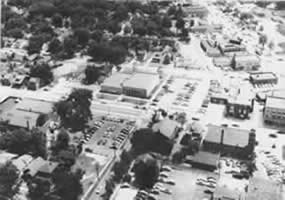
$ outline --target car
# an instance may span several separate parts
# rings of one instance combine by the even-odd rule
[[[167,174],[164,170],[163,172],[160,172],[159,176],[161,177],[168,178],[169,174],[168,176],[168,172]]]
[[[285,131],[280,130],[276,132],[279,134],[285,134]]]
[[[130,185],[128,183],[124,183],[119,187],[122,188],[130,188]]]
[[[237,124],[232,124],[233,127],[239,127],[239,125]]]
[[[272,133],[268,135],[270,136],[269,137],[273,138],[277,138],[277,135],[273,133]]]
[[[203,193],[209,194],[213,194],[213,191],[209,189],[207,189],[203,191],[205,192]]]
[[[168,166],[162,166],[161,171],[166,171],[171,172],[172,170],[172,168]]]
[[[176,184],[174,180],[170,179],[166,179],[165,178],[164,183],[171,185],[175,185]]]
[[[158,195],[156,194],[159,194],[159,190],[156,189],[152,189],[151,188],[150,193]]]
[[[198,185],[205,186],[205,183],[201,181],[196,181],[197,186]]]
[[[232,174],[232,177],[238,179],[243,179],[244,178],[243,174],[239,173],[236,173]]]
[[[214,177],[207,177],[207,180],[211,180],[216,181],[216,178]]]

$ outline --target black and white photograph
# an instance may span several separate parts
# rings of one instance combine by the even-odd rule
[[[285,0],[0,0],[0,200],[285,200]]]

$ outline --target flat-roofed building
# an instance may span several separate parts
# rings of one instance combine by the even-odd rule
[[[213,171],[217,168],[220,156],[218,153],[212,153],[204,151],[200,151],[193,156],[187,156],[186,159],[187,164],[189,162],[193,167],[206,170]]]
[[[9,111],[2,114],[1,115],[1,121],[7,121],[9,126],[13,127],[22,128],[31,129],[34,127],[36,127],[37,121],[40,114],[31,112],[22,111],[22,110],[13,109]]]
[[[285,125],[285,98],[271,96],[267,96],[265,105],[264,110],[264,121],[268,123],[276,124],[281,125]]]
[[[255,55],[234,55],[232,59],[232,61],[231,65],[234,70],[238,70],[253,71],[258,70],[260,67],[260,59]]]
[[[273,181],[260,178],[251,178],[249,182],[248,191],[246,196],[246,200],[279,200],[283,199],[282,196],[281,184]]]
[[[236,118],[244,119],[248,119],[250,114],[251,113],[253,112],[254,104],[254,98],[252,98],[249,96],[238,96],[234,98],[228,98],[228,100],[226,106],[226,115],[228,116],[232,116]]]
[[[249,78],[251,83],[254,84],[277,84],[278,80],[277,76],[274,73],[270,72],[258,72],[254,73],[251,73]]]
[[[197,5],[191,5],[183,10],[185,11],[183,12],[186,12],[188,16],[195,17],[205,17],[207,16],[209,12],[207,8],[205,6]]]
[[[249,130],[231,127],[219,126],[211,124],[209,124],[207,133],[203,141],[202,146],[205,151],[215,152],[219,152],[224,155],[234,156],[235,157],[242,158],[246,158],[254,151],[255,141],[256,143],[255,135],[255,131],[253,130]]]
[[[213,58],[213,62],[216,67],[219,67],[223,69],[224,68],[229,68],[231,67],[232,59],[232,58],[227,56],[223,56],[221,57],[217,57]]]
[[[47,114],[51,113],[53,109],[54,103],[42,100],[33,99],[29,98],[25,98],[20,101],[20,102],[16,104],[15,108],[18,110],[29,112],[31,112],[41,114]]]
[[[217,42],[213,42],[209,40],[202,40],[200,44],[201,48],[206,52],[207,56],[212,57],[217,57],[221,56],[221,53],[217,46]]]
[[[159,83],[159,76],[157,75],[140,73],[136,73],[123,83],[123,93],[129,96],[139,97],[143,98],[147,98],[151,96],[152,93]]]
[[[220,51],[224,54],[227,53],[231,52],[246,51],[246,49],[244,45],[240,45],[231,43],[220,43],[219,46]]]
[[[123,92],[123,88],[122,86],[125,80],[129,78],[131,76],[130,74],[120,73],[116,73],[114,74],[113,74],[104,81],[101,85],[101,90],[102,92],[106,92],[116,94],[122,94]]]

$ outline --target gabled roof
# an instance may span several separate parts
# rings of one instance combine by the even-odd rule
[[[59,163],[56,162],[46,161],[45,162],[39,169],[38,172],[44,173],[46,174],[50,174],[54,172],[57,167],[58,167]]]
[[[173,139],[173,134],[178,125],[179,124],[175,121],[168,118],[166,118],[157,123],[153,125],[152,129],[154,132],[158,132],[165,136],[166,137],[170,139]]]
[[[31,163],[33,159],[33,157],[29,155],[26,154],[14,159],[13,161],[12,159],[12,163],[16,166],[19,171],[23,171],[24,170],[28,167],[29,163]]]
[[[248,130],[238,128],[230,127],[223,127],[215,125],[209,124],[208,126],[208,130],[207,135],[206,135],[204,140],[205,142],[220,143],[221,139],[222,131],[223,129],[224,133],[223,144],[226,145],[242,147],[246,147],[248,145],[249,139],[249,135],[250,131]]]

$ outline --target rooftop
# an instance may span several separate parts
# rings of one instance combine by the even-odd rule
[[[22,171],[27,168],[28,164],[32,162],[33,158],[32,156],[25,154],[27,155],[23,155],[17,158],[13,159],[12,163],[14,164],[12,165],[15,165],[19,171]]]
[[[216,154],[208,152],[202,151],[200,151],[193,156],[187,156],[187,159],[192,160],[190,161],[194,163],[205,164],[211,166],[217,166],[217,162],[218,162],[220,156],[218,155],[220,154]]]
[[[105,80],[102,84],[102,85],[110,87],[120,87],[123,82],[130,77],[130,74],[121,73],[117,73],[112,75],[106,79]]]
[[[259,63],[260,61],[260,59],[255,55],[250,55],[246,54],[248,55],[236,55],[235,60],[238,62],[254,62]]]
[[[22,111],[22,110],[13,109],[9,111],[2,114],[1,119],[1,120],[6,121],[8,121],[9,125],[25,128],[31,128],[36,126],[36,123],[39,116],[39,114],[31,112]]]
[[[123,83],[124,88],[125,87],[136,88],[140,88],[148,90],[148,91],[153,89],[158,83],[159,79],[159,77],[158,75],[148,74],[141,73],[137,73],[135,74]]]
[[[218,186],[215,191],[214,195],[215,199],[227,200],[231,200],[240,199],[240,196],[236,190],[234,190],[234,191],[226,187],[224,187]]]
[[[48,114],[48,113],[52,112],[53,107],[53,103],[46,101],[33,99],[27,98],[25,98],[16,105],[16,109],[19,110],[31,112],[36,113]]]
[[[274,200],[281,200],[282,198],[280,189],[280,185],[272,181],[267,180],[259,178],[252,178],[250,181],[246,200],[269,200],[267,199]]]
[[[250,77],[255,80],[264,80],[271,79],[275,79],[277,78],[275,74],[271,72],[264,72],[262,73],[254,73],[250,74]]]
[[[206,136],[205,137],[204,141],[216,143],[220,143],[221,140],[222,130],[224,130],[224,134],[223,143],[225,145],[236,146],[240,147],[244,147],[248,145],[250,131],[242,129],[230,127],[223,127],[211,124],[209,124],[208,127],[208,131]]]
[[[166,137],[170,139],[173,139],[173,134],[178,125],[177,122],[168,118],[166,118],[162,120],[155,124],[154,124],[152,128],[154,132],[159,132]]]
[[[47,161],[45,161],[42,166],[38,169],[38,172],[40,172],[44,173],[49,174],[53,173],[56,168],[58,167],[59,163],[55,162]]]
[[[9,153],[4,151],[0,151],[0,164],[4,164],[8,161],[16,157],[18,156],[15,154]]]
[[[44,165],[46,161],[43,158],[39,157],[35,159],[28,165],[27,169],[29,170],[29,174],[32,176],[36,175],[36,174],[40,168]]]
[[[271,96],[267,96],[266,101],[266,105],[264,106],[272,108],[285,109],[285,98]]]

